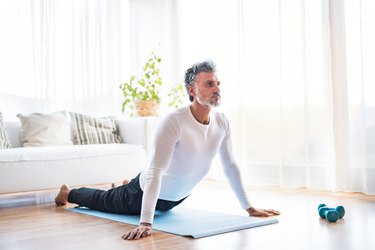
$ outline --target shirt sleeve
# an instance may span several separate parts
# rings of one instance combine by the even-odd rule
[[[154,143],[155,148],[149,168],[145,171],[145,183],[143,189],[143,195],[140,222],[148,223],[152,224],[156,205],[160,192],[163,174],[165,173],[168,168],[173,155],[174,150],[175,146],[179,139],[179,135],[178,124],[174,117],[165,117],[160,124],[157,130]]]
[[[226,135],[220,147],[220,157],[225,175],[232,189],[240,203],[242,208],[245,209],[250,208],[251,206],[244,188],[239,168],[234,158],[231,139],[231,135],[229,123],[225,118],[225,123]]]

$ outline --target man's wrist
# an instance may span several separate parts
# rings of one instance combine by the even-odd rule
[[[251,206],[252,207],[247,208],[246,210],[249,214],[255,210],[255,208]]]
[[[146,226],[150,227],[153,225],[151,223],[141,222],[140,225],[142,226]]]

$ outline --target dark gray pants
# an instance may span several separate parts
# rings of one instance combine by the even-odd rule
[[[77,205],[100,211],[121,214],[140,214],[142,205],[143,192],[140,187],[139,178],[140,174],[127,184],[107,190],[103,190],[87,188],[72,189],[68,196],[68,202],[77,204]],[[181,203],[186,197],[178,201],[170,201],[158,199],[156,206],[156,210],[163,211],[169,210]]]

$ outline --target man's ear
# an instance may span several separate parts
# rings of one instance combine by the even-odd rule
[[[189,91],[190,96],[193,96],[194,98],[195,94],[195,90],[194,86],[189,86],[188,93]]]

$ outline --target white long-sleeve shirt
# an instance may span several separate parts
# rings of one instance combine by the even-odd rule
[[[141,215],[140,221],[152,224],[156,205],[157,199],[162,199],[172,201],[177,201],[189,195],[193,189],[204,177],[209,172],[213,158],[219,152],[224,172],[234,192],[240,203],[242,208],[249,208],[250,204],[245,191],[243,187],[238,166],[233,156],[230,130],[228,120],[222,113],[211,111],[210,116],[210,121],[208,125],[204,125],[198,122],[193,116],[189,106],[175,110],[175,111],[163,118],[157,130],[155,138],[155,150],[152,157],[149,168],[141,172],[140,179],[140,186],[144,193],[143,195]]]

